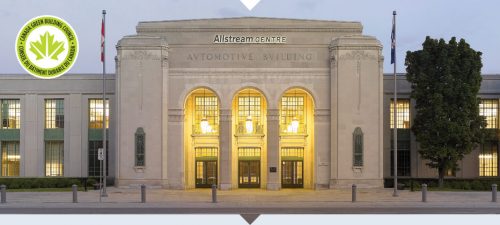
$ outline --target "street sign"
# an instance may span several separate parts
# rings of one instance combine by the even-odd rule
[[[104,153],[103,148],[99,148],[98,151],[98,160],[102,161],[103,159],[104,161]]]

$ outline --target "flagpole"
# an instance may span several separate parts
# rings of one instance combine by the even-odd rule
[[[102,167],[103,173],[103,184],[102,197],[106,197],[108,196],[106,190],[106,183],[107,178],[106,174],[107,160],[107,148],[106,143],[107,139],[106,126],[106,88],[105,83],[106,85],[105,76],[106,73],[105,66],[105,20],[106,10],[102,10],[102,14],[103,18],[102,26],[103,26],[101,31],[102,33],[102,44],[101,42],[102,48],[102,61],[103,69],[102,73],[103,81],[102,79],[103,89],[103,119],[102,123],[103,131],[103,169]]]
[[[398,197],[399,195],[397,187],[398,185],[397,162],[397,155],[398,149],[397,142],[398,144],[397,137],[397,132],[398,128],[397,119],[397,87],[396,64],[396,14],[397,16],[396,11],[393,11],[393,29],[392,34],[393,36],[391,42],[392,40],[391,47],[392,47],[391,51],[393,51],[391,55],[391,60],[393,64],[394,80],[394,97],[393,104],[394,122],[393,133],[394,137],[393,138],[394,151],[393,156],[394,154],[393,162],[394,160],[394,190],[393,195],[394,197]]]

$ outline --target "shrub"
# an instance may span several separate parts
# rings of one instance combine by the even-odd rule
[[[458,180],[460,181],[457,181],[459,189],[458,187],[458,189],[467,190],[471,189],[470,181],[462,180]]]
[[[8,189],[20,189],[43,188],[63,188],[70,187],[74,184],[80,186],[82,185],[81,178],[0,178],[0,184],[5,184]]]
[[[496,178],[485,178],[465,179],[449,178],[445,179],[444,186],[445,188],[449,188],[459,190],[473,190],[482,191],[486,190],[487,191],[491,190],[491,184],[498,184],[500,187],[500,179]],[[405,190],[410,188],[410,181],[413,181],[414,190],[418,190],[421,188],[421,184],[426,184],[430,187],[437,187],[437,178],[398,178],[398,182],[406,184]],[[385,181],[385,188],[392,188],[393,180],[392,178],[386,178]]]
[[[473,182],[472,180],[471,186],[472,190],[485,190],[485,189],[482,182],[478,180],[474,180]]]
[[[87,181],[87,186],[93,187],[92,186],[97,183],[96,179],[92,178],[89,178]]]

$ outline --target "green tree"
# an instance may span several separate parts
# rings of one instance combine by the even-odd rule
[[[420,146],[419,152],[422,158],[429,161],[427,165],[438,170],[439,178],[439,187],[443,186],[445,172],[449,169],[456,170],[458,161],[468,154],[483,140],[486,123],[483,117],[479,115],[479,99],[477,95],[479,91],[482,79],[480,73],[482,66],[481,57],[482,53],[474,50],[462,39],[457,43],[455,36],[447,43],[442,39],[438,40],[426,37],[422,50],[408,51],[406,56],[407,78],[412,88],[411,96],[416,102],[416,113],[412,129]]]

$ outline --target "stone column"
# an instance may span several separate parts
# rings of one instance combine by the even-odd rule
[[[316,109],[314,115],[314,148],[313,150],[315,154],[314,163],[314,176],[315,189],[328,189],[331,176],[331,162],[330,133],[331,129],[330,122],[330,109]]]
[[[280,177],[280,169],[281,171],[279,160],[279,109],[268,109],[267,114],[267,161],[268,167],[265,169],[268,171],[261,171],[268,173],[267,184],[267,190],[280,190],[281,186]],[[270,172],[271,167],[276,167],[276,172]]]
[[[338,46],[332,44],[329,48],[330,50],[330,72],[331,70],[330,83],[331,92],[330,101],[330,150],[330,161],[329,165],[330,169],[330,188],[334,188],[336,184],[338,177],[338,170],[337,166],[338,160],[338,142],[337,137],[338,129],[338,65],[337,67],[338,59]]]
[[[184,142],[184,109],[170,109],[168,117],[168,126],[167,131],[169,135],[167,142],[167,170],[168,188],[173,189],[185,189],[185,175],[188,171],[185,171]]]
[[[162,116],[161,114],[162,122],[162,133],[161,137],[162,143],[161,157],[162,165],[162,169],[161,173],[162,175],[161,179],[162,179],[161,185],[164,187],[168,187],[168,138],[169,133],[168,132],[168,96],[169,88],[168,90],[169,85],[168,72],[169,68],[168,53],[168,46],[163,46],[161,55],[162,54],[161,58],[162,62],[162,79],[163,85],[162,92],[162,102],[161,100],[162,108]],[[184,133],[181,134],[184,135]]]
[[[220,177],[220,190],[230,190],[232,186],[232,181],[231,177],[232,173],[232,164],[231,166],[232,158],[232,126],[231,109],[220,109],[220,127],[219,131],[220,149],[220,161],[219,159],[220,165],[219,167],[220,171],[219,175]]]

